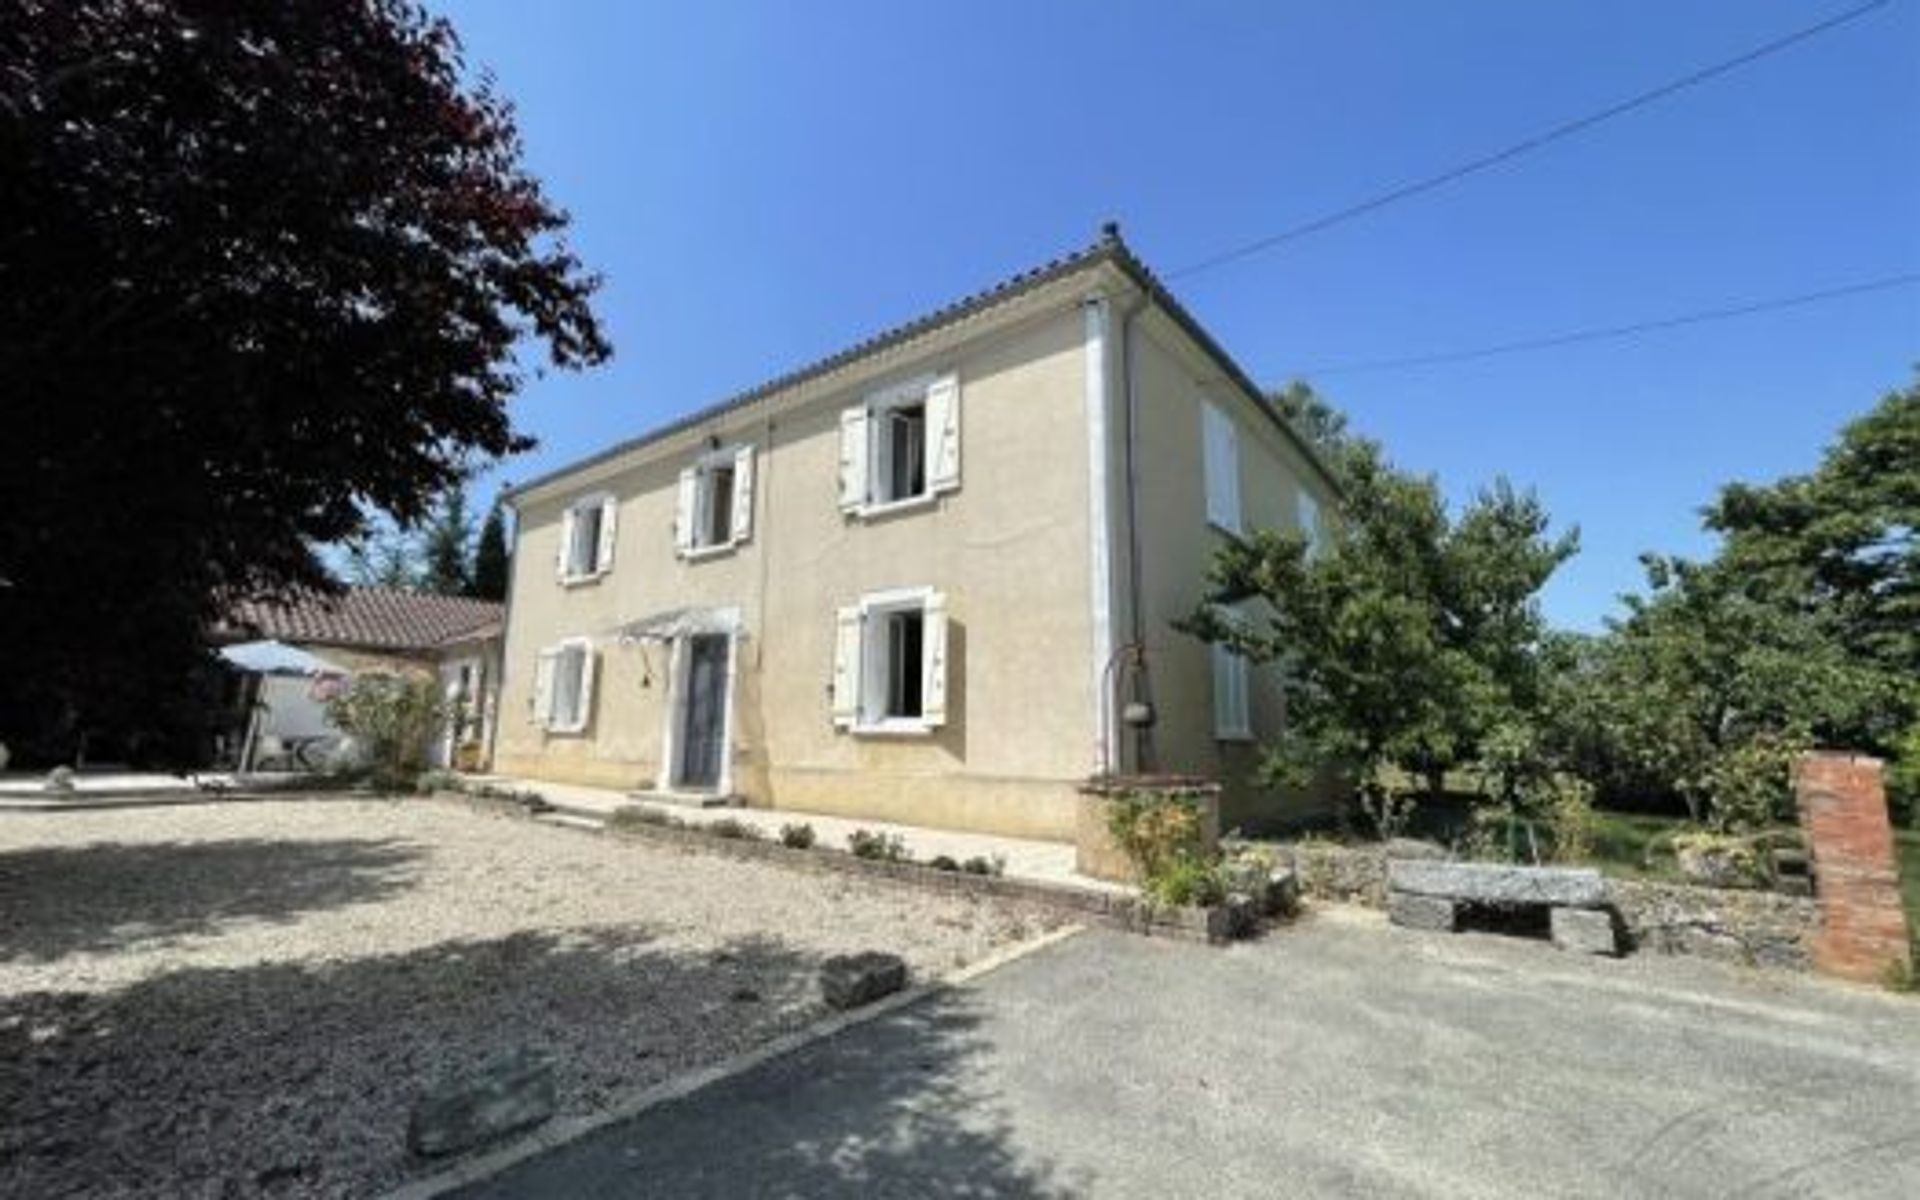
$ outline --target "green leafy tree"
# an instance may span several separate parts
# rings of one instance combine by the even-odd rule
[[[425,590],[442,595],[467,595],[472,589],[473,573],[472,548],[474,533],[464,486],[457,484],[444,492],[423,532],[424,573],[422,584]]]
[[[0,373],[11,416],[0,442],[0,734],[21,758],[67,760],[88,737],[144,762],[191,761],[203,750],[209,713],[191,682],[214,674],[201,634],[236,598],[335,586],[315,548],[352,543],[381,512],[411,527],[470,464],[527,447],[506,409],[524,377],[520,349],[539,344],[558,368],[591,367],[611,353],[589,303],[597,283],[560,240],[568,219],[525,170],[511,106],[466,65],[452,26],[408,0],[234,0],[0,0]]]
[[[510,564],[510,553],[502,504],[497,499],[489,510],[481,529],[473,560],[471,588],[470,594],[477,598],[503,602],[506,597]]]
[[[412,791],[426,764],[430,742],[450,715],[438,684],[429,676],[369,672],[356,676],[347,688],[327,703],[328,719],[353,740],[373,786],[382,791]]]
[[[1281,743],[1268,748],[1265,773],[1272,782],[1298,782],[1331,765],[1353,776],[1363,808],[1384,836],[1395,832],[1411,810],[1406,777],[1423,779],[1430,794],[1442,790],[1447,770],[1475,760],[1489,731],[1530,714],[1544,692],[1539,663],[1546,632],[1537,597],[1551,573],[1577,549],[1577,535],[1550,536],[1548,516],[1536,497],[1498,481],[1452,518],[1434,480],[1393,468],[1373,442],[1357,437],[1307,389],[1296,384],[1274,400],[1298,425],[1303,414],[1345,492],[1343,514],[1317,551],[1299,533],[1261,529],[1222,546],[1210,571],[1210,599],[1179,625],[1204,640],[1224,643],[1256,662],[1277,662],[1290,716]]]
[[[1763,486],[1729,484],[1705,513],[1705,525],[1726,537],[1718,563],[1740,578],[1745,597],[1804,617],[1841,647],[1859,669],[1880,672],[1891,680],[1920,681],[1920,384],[1887,394],[1871,412],[1847,425],[1814,472]],[[1911,699],[1899,708],[1857,713],[1859,724],[1826,728],[1822,734],[1862,748],[1886,749],[1917,712]]]
[[[1649,593],[1628,599],[1628,613],[1566,670],[1553,711],[1570,759],[1615,802],[1638,802],[1667,795],[1679,797],[1695,821],[1744,824],[1761,808],[1785,810],[1788,775],[1784,759],[1770,777],[1757,763],[1771,746],[1782,752],[1814,743],[1844,745],[1904,706],[1903,685],[1854,653],[1822,614],[1780,604],[1753,592],[1745,575],[1725,560],[1703,563],[1648,557]]]
[[[420,537],[387,521],[379,523],[351,542],[346,551],[344,575],[347,581],[357,585],[420,590],[425,580],[424,561]]]
[[[1789,810],[1787,759],[1813,743],[1890,755],[1920,712],[1920,555],[1913,532],[1920,519],[1920,388],[1886,396],[1871,413],[1849,424],[1814,472],[1765,485],[1730,484],[1706,511],[1706,525],[1725,536],[1720,553],[1704,563],[1648,556],[1648,592],[1628,599],[1625,617],[1559,662],[1555,730],[1568,757],[1614,803],[1676,797],[1696,820],[1723,827],[1750,827]]]

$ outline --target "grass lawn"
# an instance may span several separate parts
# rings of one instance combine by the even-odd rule
[[[1637,879],[1678,879],[1679,875],[1674,856],[1665,839],[1690,827],[1686,819],[1676,816],[1596,810],[1594,814],[1593,849],[1590,864],[1613,876]]]

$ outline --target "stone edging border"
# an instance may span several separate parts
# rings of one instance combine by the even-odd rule
[[[1067,925],[997,951],[972,964],[855,1010],[834,1014],[726,1060],[656,1084],[624,1103],[592,1115],[556,1120],[499,1148],[466,1159],[438,1173],[408,1182],[384,1194],[381,1200],[430,1200],[497,1176],[529,1159],[564,1146],[794,1052],[968,982],[1082,932],[1082,926]]]
[[[251,789],[183,791],[147,789],[143,790],[67,793],[64,799],[52,794],[29,799],[17,794],[0,795],[0,814],[52,814],[138,808],[177,807],[239,802],[308,801],[319,799],[407,799],[412,797],[384,797],[374,794],[345,791],[319,793],[304,790]]]
[[[1236,915],[1225,908],[1175,908],[1150,904],[1135,895],[1020,879],[940,870],[921,863],[863,859],[831,849],[797,849],[772,840],[722,837],[692,826],[633,824],[616,827],[609,822],[599,834],[618,840],[647,842],[752,861],[767,862],[815,873],[834,873],[902,883],[931,891],[994,897],[1054,909],[1076,920],[1136,933],[1211,944],[1228,942]],[[438,795],[476,811],[519,819],[533,819],[533,814],[511,802],[444,792]]]

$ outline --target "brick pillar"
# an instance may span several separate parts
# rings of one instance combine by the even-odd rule
[[[1903,908],[1892,831],[1884,795],[1881,761],[1867,756],[1822,751],[1803,756],[1796,765],[1795,785],[1801,824],[1806,832],[1821,920],[1814,939],[1813,958],[1817,970],[1864,982],[1880,982],[1891,967],[1910,962],[1911,946]]]

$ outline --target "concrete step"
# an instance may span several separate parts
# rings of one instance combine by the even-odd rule
[[[694,809],[706,809],[739,806],[738,797],[713,793],[671,793],[635,790],[627,793],[628,799],[654,805]]]

